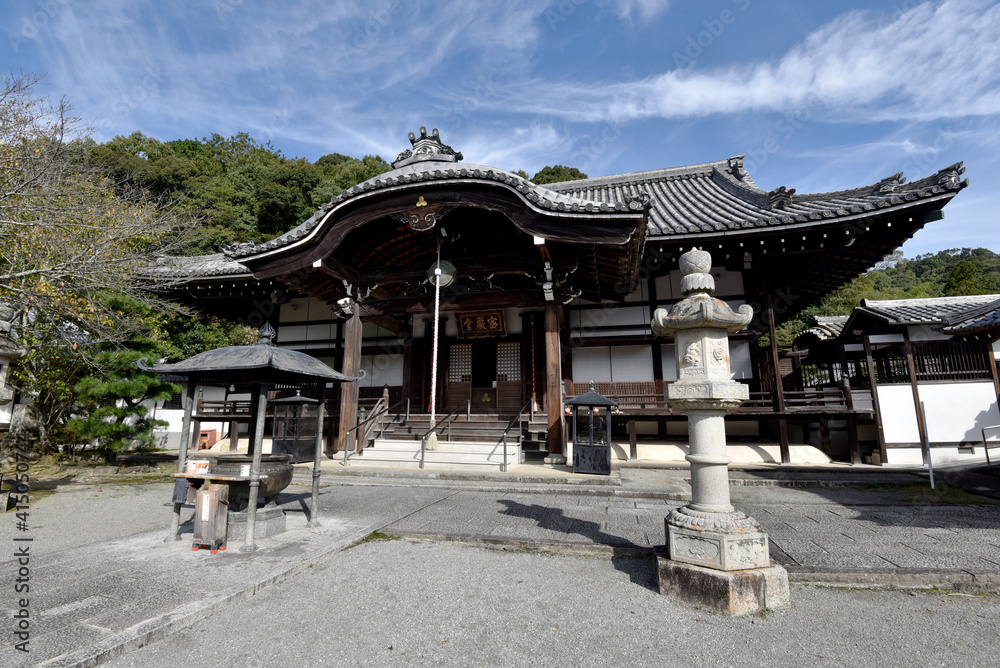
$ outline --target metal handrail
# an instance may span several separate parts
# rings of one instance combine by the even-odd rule
[[[533,401],[529,399],[522,407],[518,413],[509,423],[502,435],[503,443],[503,450],[502,471],[507,473],[507,461],[508,433],[516,423],[520,423],[522,414],[523,415],[527,409],[530,413],[529,421],[534,418]],[[523,428],[518,437],[518,444],[520,447],[523,437]]]
[[[426,432],[421,436],[421,444],[419,468],[424,468],[426,442],[429,435],[435,431],[438,426],[447,420],[449,422],[448,441],[451,441],[451,422],[454,417],[462,407],[459,405],[448,414],[439,420]],[[467,416],[467,421],[471,421],[471,400],[467,400],[466,412]]]
[[[344,446],[344,465],[347,465],[349,449],[346,444],[350,442],[350,434],[354,431],[378,418],[382,417],[389,412],[405,403],[406,405],[406,414],[408,419],[410,408],[410,401],[408,397],[399,401],[389,407],[384,408],[373,413],[367,418],[345,432]],[[384,433],[384,426],[382,426],[380,435]],[[396,416],[402,414],[402,411],[397,411]]]
[[[986,439],[986,431],[992,429],[1000,429],[1000,425],[989,426],[983,427],[981,431],[983,439],[984,450],[985,452],[987,465],[990,465],[989,450],[990,446]],[[991,447],[1000,447],[1000,442],[996,442],[996,445]]]

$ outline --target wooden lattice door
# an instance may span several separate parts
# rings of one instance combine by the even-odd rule
[[[446,408],[451,409],[464,404],[472,397],[472,344],[451,344],[450,349],[450,355],[446,401]]]
[[[520,342],[502,342],[497,344],[497,410],[501,413],[510,413],[518,411],[522,405],[522,393],[523,387],[521,371],[522,365],[520,350]]]

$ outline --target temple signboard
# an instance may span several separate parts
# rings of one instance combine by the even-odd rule
[[[506,335],[505,319],[503,309],[486,310],[462,312],[457,315],[457,329],[459,338],[470,338],[497,337]]]

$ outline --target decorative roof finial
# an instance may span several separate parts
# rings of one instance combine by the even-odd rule
[[[419,137],[411,132],[408,136],[413,148],[400,153],[392,165],[393,169],[417,162],[425,161],[456,162],[463,159],[463,155],[441,142],[439,132],[436,128],[432,130],[432,136],[428,136],[426,127],[421,127]]]
[[[276,336],[276,332],[270,323],[265,322],[265,323],[259,330],[260,340],[258,341],[258,345],[273,345],[272,340]]]

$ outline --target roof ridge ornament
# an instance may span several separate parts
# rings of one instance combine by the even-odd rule
[[[743,161],[746,154],[740,154],[739,156],[735,156],[728,159],[728,167],[727,171],[734,177],[739,180],[743,180],[747,176],[747,172],[744,166]]]
[[[906,183],[906,178],[903,174],[903,172],[897,172],[896,174],[883,178],[877,185],[875,190],[879,193],[889,193],[896,192],[902,184]]]
[[[788,188],[781,186],[767,193],[769,209],[786,209],[792,202],[792,196],[797,190],[793,188]]]
[[[413,149],[407,149],[400,153],[392,164],[394,169],[421,161],[457,162],[463,159],[462,152],[457,152],[450,146],[446,145],[441,142],[438,129],[434,128],[431,136],[428,136],[426,127],[421,126],[419,137],[411,132],[408,136]]]
[[[941,186],[957,188],[963,184],[959,177],[967,170],[964,166],[964,161],[960,161],[948,167],[942,169],[937,172],[937,184]],[[966,180],[964,185],[968,185],[968,180]]]

